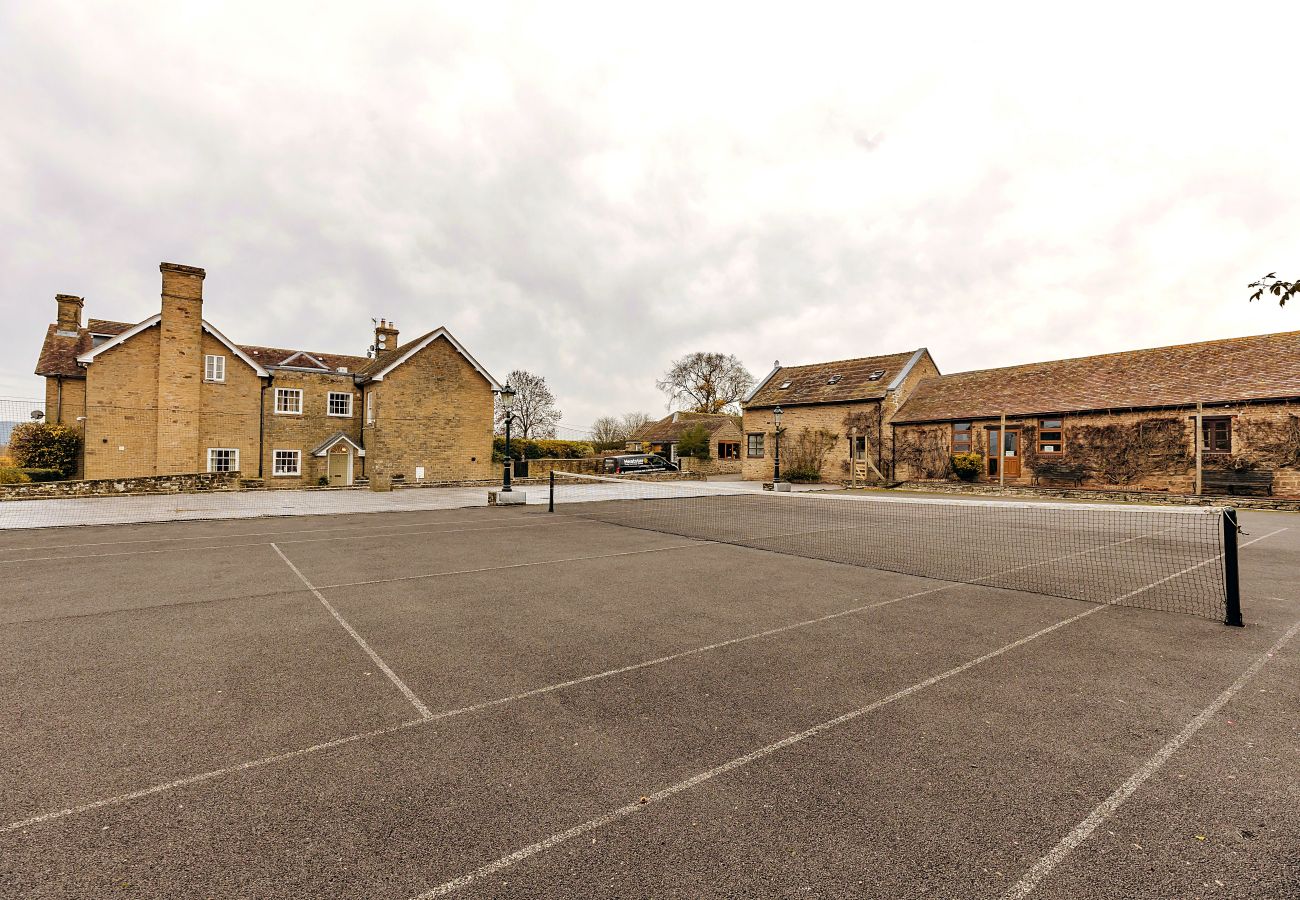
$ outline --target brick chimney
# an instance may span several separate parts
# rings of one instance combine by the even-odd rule
[[[381,319],[375,330],[375,339],[374,344],[376,360],[386,359],[398,345],[399,332],[394,323]]]
[[[162,262],[161,321],[159,334],[157,439],[156,474],[181,474],[201,471],[198,428],[203,367],[202,348],[202,290],[205,272],[202,268]]]
[[[57,331],[62,334],[74,335],[79,332],[81,325],[81,316],[85,298],[64,294],[56,294],[57,314]]]

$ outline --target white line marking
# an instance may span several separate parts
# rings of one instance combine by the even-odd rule
[[[146,550],[136,550],[89,554],[0,559],[0,565],[5,564],[56,560],[69,562],[101,558],[214,550],[269,545],[271,541],[251,541],[253,542],[230,543]],[[520,525],[494,525],[477,528],[434,529],[392,533],[385,535],[388,539],[432,534],[469,533],[526,528],[552,527],[576,523],[575,518],[568,521],[542,522]],[[368,536],[364,534],[351,534],[340,536],[317,538],[305,538],[277,542],[283,545],[354,540]]]
[[[1075,849],[1087,840],[1101,823],[1112,815],[1157,771],[1242,689],[1246,683],[1300,631],[1299,620],[1266,652],[1247,668],[1237,680],[1196,716],[1171,740],[1152,756],[1129,778],[1032,867],[1018,882],[1001,895],[1002,900],[1019,900],[1029,895],[1046,876]]]
[[[714,541],[699,540],[688,544],[682,544],[605,554],[590,555],[484,567],[369,580],[321,585],[320,590],[391,583],[520,568],[571,562],[603,559],[717,545]]]
[[[432,715],[429,709],[420,699],[371,647],[366,641],[341,615],[281,550],[274,541],[269,544],[318,600],[412,704],[424,719],[429,719]]]
[[[226,768],[206,772],[155,785],[127,793],[41,814],[27,819],[0,826],[0,833],[6,833],[76,814],[83,813],[206,781],[226,775],[250,770],[363,740],[397,732],[409,728],[425,724],[426,719],[421,718],[367,732],[355,734],[303,748],[257,759]]]
[[[463,518],[453,518],[442,521],[409,522],[389,524],[372,524],[342,525],[330,528],[314,528],[282,529],[257,532],[233,532],[224,536],[234,538],[286,535],[307,533],[312,534],[337,531],[374,531],[398,528],[411,528],[486,521],[486,515]],[[41,545],[41,549],[61,549],[103,546],[191,541],[218,538],[222,535],[196,535],[187,537],[154,538]],[[180,524],[192,524],[197,521],[240,522],[248,520],[184,520],[173,523],[141,523],[146,524],[159,524],[165,527]],[[0,548],[0,553],[33,549],[29,547]],[[359,515],[383,515],[400,514],[401,510],[390,513],[359,513]],[[122,527],[118,526],[85,526],[90,527]],[[338,515],[326,513],[321,516]]]
[[[1109,608],[1105,606],[1096,606],[1054,624],[1048,627],[888,696],[743,755],[656,792],[523,848],[418,895],[417,900],[429,900],[449,894],[555,846],[639,812],[649,806],[834,728],[907,697],[1013,649],[1081,619]]]
[[[418,895],[414,900],[429,900],[452,893],[548,849],[637,813],[649,805],[669,798],[677,794],[882,708],[1091,615],[1098,613],[1169,580],[1206,565],[1219,557],[1213,557],[1151,584],[1074,615],[888,696],[765,746],[592,819],[527,846]],[[1243,548],[1272,534],[1241,544]]]
[[[960,587],[966,583],[948,583],[935,588],[887,600],[859,606],[784,626],[780,626],[732,639],[534,689],[507,697],[490,700],[382,729],[351,735],[309,747],[224,768],[201,773],[128,793],[46,813],[0,827],[0,834],[72,815],[126,802],[223,776],[237,773],[363,740],[532,697],[590,682],[774,635],[899,602]],[[1283,528],[1242,544],[1242,548],[1276,534]],[[1094,612],[1105,607],[1096,607],[1087,612]]]

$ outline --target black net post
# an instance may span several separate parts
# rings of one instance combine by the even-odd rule
[[[1226,590],[1225,594],[1226,606],[1225,625],[1240,627],[1244,625],[1241,610],[1238,559],[1238,532],[1237,509],[1227,508],[1222,517]]]
[[[554,513],[555,495],[555,473],[553,467],[549,474],[548,512]]]

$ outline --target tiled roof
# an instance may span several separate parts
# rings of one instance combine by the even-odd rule
[[[1194,405],[1197,401],[1218,402],[1300,397],[1300,331],[1196,343],[944,375],[923,380],[894,417],[894,422],[918,422],[1081,411]]]
[[[393,361],[399,359],[415,346],[435,333],[439,329],[435,329],[402,344],[380,358],[366,359],[365,364],[356,371],[363,376],[369,376],[378,372]]]
[[[716,414],[689,412],[678,412],[638,429],[631,437],[631,441],[658,442],[674,442],[680,439],[681,434],[688,429],[703,425],[711,435],[730,424],[735,425],[739,430],[739,423],[737,417],[725,414]]]
[[[288,364],[296,368],[319,369],[308,356],[320,362],[325,368],[320,371],[336,371],[340,367],[345,367],[349,374],[356,374],[374,360],[364,357],[339,354],[266,347],[254,345],[238,345],[240,349],[264,367],[272,367]],[[290,359],[296,355],[298,359]]]
[[[56,325],[49,325],[36,369],[37,375],[61,375],[67,377],[85,377],[85,369],[77,364],[77,357],[93,349],[92,334],[117,335],[131,328],[134,324],[92,318],[76,335],[59,335]],[[240,349],[264,367],[280,365],[299,353],[309,355],[326,367],[320,371],[336,371],[340,367],[346,367],[349,374],[354,374],[376,361],[363,356],[358,356],[247,345],[238,345]],[[300,357],[292,361],[292,365],[310,369],[317,368],[308,358]]]
[[[746,408],[857,401],[884,397],[890,384],[915,355],[917,350],[887,355],[778,368],[745,404]],[[787,381],[790,386],[781,388]]]

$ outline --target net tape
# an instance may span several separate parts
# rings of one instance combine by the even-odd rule
[[[1224,508],[1129,506],[929,498],[873,497],[759,491],[733,483],[655,481],[556,473],[552,491],[556,509],[607,523],[904,574],[1101,603],[1111,603],[1224,619],[1227,592],[1223,539]]]

